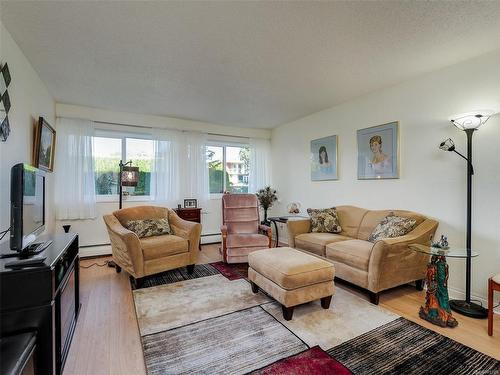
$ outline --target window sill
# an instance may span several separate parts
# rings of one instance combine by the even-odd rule
[[[150,196],[131,196],[127,197],[124,197],[122,201],[123,203],[132,202],[152,202],[152,200]],[[110,196],[108,197],[99,197],[96,199],[96,203],[119,203],[119,199],[118,196]]]

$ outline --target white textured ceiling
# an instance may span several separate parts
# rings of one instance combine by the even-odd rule
[[[129,2],[23,2],[2,2],[2,21],[58,102],[90,106],[112,110],[186,118],[242,127],[272,127],[427,72],[500,48],[500,1],[481,2],[437,1],[331,2]]]

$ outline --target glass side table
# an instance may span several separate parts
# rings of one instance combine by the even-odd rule
[[[445,258],[468,258],[467,249],[453,248],[445,249],[437,248],[419,244],[410,244],[408,248],[418,252],[427,254],[431,256],[431,260],[427,267],[427,274],[426,278],[427,288],[425,306],[420,307],[419,316],[423,319],[442,327],[455,327],[459,324],[452,315],[450,307],[447,284],[448,280],[448,265]],[[472,251],[470,256],[474,257],[478,256],[478,252]]]
[[[309,216],[293,215],[286,215],[284,216],[268,217],[267,220],[269,223],[273,223],[275,228],[276,240],[275,247],[279,247],[279,233],[277,223],[282,223],[286,224],[289,221],[293,220],[297,220],[309,218]]]

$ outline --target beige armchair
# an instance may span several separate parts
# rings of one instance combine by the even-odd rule
[[[116,271],[120,272],[122,268],[132,275],[137,285],[142,284],[142,279],[146,276],[181,267],[186,266],[189,273],[193,272],[197,257],[201,231],[201,224],[187,221],[182,219],[172,210],[168,208],[151,206],[139,206],[119,210],[103,217],[110,237],[113,259],[117,265]],[[125,228],[125,224],[130,220],[143,220],[152,218],[168,218],[169,224],[174,234],[140,238],[133,232]]]

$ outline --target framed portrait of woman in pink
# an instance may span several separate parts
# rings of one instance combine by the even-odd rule
[[[397,121],[368,128],[357,130],[358,166],[358,179],[394,179],[399,178],[399,139],[398,130],[399,124]]]

